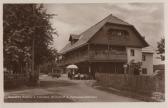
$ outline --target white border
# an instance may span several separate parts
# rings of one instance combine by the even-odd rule
[[[164,10],[165,16],[164,15],[165,22],[164,27],[166,43],[166,49],[167,49],[167,41],[168,29],[168,1],[166,0],[140,0],[112,0],[84,0],[86,1],[78,0],[38,0],[1,0],[0,3],[0,14],[1,12],[0,19],[0,31],[1,29],[0,36],[0,51],[1,49],[0,58],[1,62],[0,63],[0,89],[1,87],[0,98],[1,105],[0,107],[4,107],[6,108],[10,107],[15,108],[27,108],[38,107],[42,108],[51,107],[56,107],[61,108],[59,107],[66,108],[64,107],[73,108],[87,108],[85,107],[92,108],[102,108],[108,107],[113,108],[123,108],[121,107],[128,108],[168,108],[167,100],[168,94],[167,95],[168,88],[166,87],[166,101],[157,103],[155,102],[97,102],[79,103],[4,103],[3,100],[3,78],[3,45],[2,41],[3,37],[3,33],[2,24],[3,26],[2,19],[2,7],[3,3],[122,3],[134,2],[143,3],[151,3],[155,2],[158,3],[162,3],[163,1],[164,5],[165,11]],[[168,56],[166,56],[166,61],[165,60],[166,67],[165,74],[166,72],[165,78],[166,76],[166,86],[167,84],[168,81],[167,80],[168,76],[167,71],[168,70],[167,63],[167,57]],[[166,51],[166,53],[165,55],[168,55],[167,54],[167,50]]]

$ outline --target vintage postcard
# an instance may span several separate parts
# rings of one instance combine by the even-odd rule
[[[149,3],[141,2],[113,2],[103,3],[2,3],[3,21],[3,72],[3,91],[4,95],[3,99],[4,103],[72,103],[111,102],[152,102],[163,103],[166,101],[165,96],[165,40],[164,28],[165,21],[164,17],[165,13],[164,2]]]

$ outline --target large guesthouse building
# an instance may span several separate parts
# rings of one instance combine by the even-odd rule
[[[136,29],[134,26],[112,15],[110,15],[105,18],[82,33],[78,35],[74,34],[71,34],[69,38],[69,42],[60,52],[62,56],[62,59],[60,63],[60,66],[65,67],[68,65],[73,64],[77,65],[79,69],[78,71],[81,73],[86,73],[95,76],[95,73],[109,73],[120,74],[124,74],[125,71],[124,66],[127,67],[131,63],[140,63],[143,67],[143,73],[137,73],[140,74],[138,75],[152,73],[147,70],[152,71],[149,68],[148,64],[143,64],[143,55],[147,58],[144,59],[148,60],[148,56],[153,57],[153,53],[143,52],[142,49],[149,46],[148,44],[138,31]],[[146,56],[145,55],[146,53],[148,55]]]

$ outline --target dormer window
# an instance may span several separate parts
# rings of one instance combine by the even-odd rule
[[[71,43],[71,45],[77,42],[78,41],[80,36],[78,35],[71,34],[69,40]]]

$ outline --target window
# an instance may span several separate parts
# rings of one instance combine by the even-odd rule
[[[146,68],[142,68],[142,74],[147,74],[147,69]]]
[[[113,37],[117,38],[115,37],[123,39],[127,39],[129,34],[128,32],[124,30],[114,29],[109,29],[107,32],[107,34],[109,39],[113,39]]]
[[[143,53],[142,57],[142,61],[145,61],[146,59],[146,57]]]
[[[135,55],[134,49],[131,49],[130,51],[130,55],[132,56],[136,56]]]

